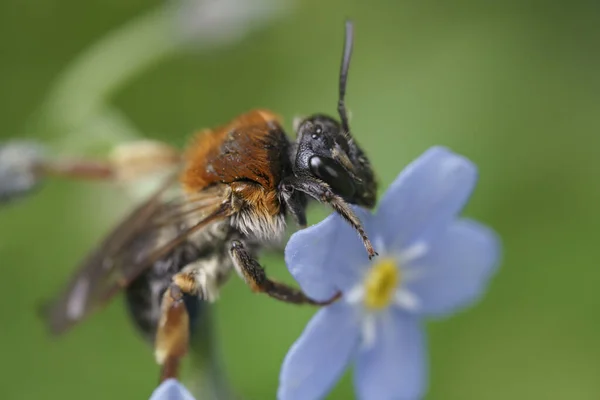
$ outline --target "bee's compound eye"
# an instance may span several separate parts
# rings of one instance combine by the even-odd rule
[[[355,191],[355,187],[351,177],[348,174],[341,165],[331,158],[316,156],[310,158],[309,163],[311,172],[317,177],[321,179],[331,186],[332,189],[340,195],[350,197],[354,195]]]

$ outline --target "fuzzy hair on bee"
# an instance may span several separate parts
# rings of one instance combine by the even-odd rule
[[[239,117],[227,125],[214,130],[206,130],[199,133],[194,139],[186,154],[187,165],[181,179],[186,192],[193,195],[215,185],[228,184],[230,189],[225,196],[231,199],[232,222],[243,234],[267,240],[279,238],[285,229],[285,215],[279,200],[278,185],[284,176],[292,171],[288,158],[290,144],[281,126],[279,118],[267,110],[255,110]]]
[[[47,320],[52,332],[59,334],[67,331],[122,290],[126,291],[126,299],[133,321],[146,338],[154,344],[156,358],[161,367],[160,380],[177,377],[181,358],[187,353],[202,308],[219,297],[219,290],[234,271],[246,282],[251,290],[285,302],[298,304],[325,305],[337,300],[337,295],[326,301],[314,301],[297,288],[270,279],[256,258],[267,242],[282,239],[288,216],[302,228],[306,226],[306,209],[309,199],[329,205],[357,231],[357,246],[362,242],[369,259],[377,254],[351,204],[371,208],[375,206],[377,189],[375,176],[367,157],[351,133],[345,105],[346,83],[353,43],[353,24],[347,21],[344,49],[339,78],[339,121],[320,112],[298,121],[295,141],[291,140],[282,127],[281,119],[273,112],[263,109],[252,110],[219,127],[198,132],[181,155],[173,154],[171,148],[157,145],[127,146],[134,155],[119,153],[118,161],[107,166],[107,180],[124,176],[130,177],[146,169],[171,168],[176,170],[157,191],[128,215],[82,263],[66,289],[47,310]],[[150,163],[143,153],[150,150],[158,164]],[[125,164],[144,160],[142,170]],[[133,173],[123,173],[123,167]]]

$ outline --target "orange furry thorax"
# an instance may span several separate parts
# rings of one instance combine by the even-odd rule
[[[226,125],[213,129],[202,130],[194,136],[185,154],[185,165],[181,180],[184,190],[191,194],[200,192],[211,186],[218,184],[228,184],[240,198],[272,215],[279,212],[279,203],[277,195],[277,187],[283,176],[283,170],[289,162],[287,155],[289,142],[281,126],[279,117],[267,110],[254,110],[238,117]]]

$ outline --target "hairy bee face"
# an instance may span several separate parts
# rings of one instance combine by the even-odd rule
[[[303,120],[298,127],[298,139],[297,152],[294,167],[296,173],[309,174],[325,182],[339,195],[349,202],[370,208],[375,205],[376,197],[376,183],[370,163],[366,156],[349,132],[343,130],[339,122],[328,116],[317,114]]]

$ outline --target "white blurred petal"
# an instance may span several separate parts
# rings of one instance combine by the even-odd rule
[[[253,30],[265,25],[272,20],[287,14],[296,5],[294,0],[179,0],[175,3],[178,7],[176,27],[180,36],[185,42],[190,42],[202,46],[209,46],[226,44],[239,40]]]
[[[34,171],[35,165],[43,159],[44,155],[44,147],[39,143],[32,141],[26,141],[16,140],[0,144],[0,203],[22,195],[33,189],[39,182],[39,178]]]

